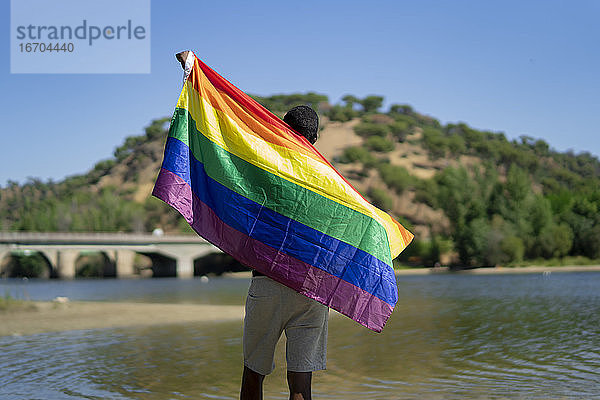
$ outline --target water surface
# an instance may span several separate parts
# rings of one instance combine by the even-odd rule
[[[331,315],[328,352],[328,370],[314,375],[315,398],[337,399],[600,399],[600,272],[541,275],[499,275],[477,276],[454,275],[402,276],[399,281],[400,301],[382,334],[375,334],[344,317]],[[0,399],[236,399],[238,395],[241,366],[241,322],[180,324],[139,328],[92,330],[0,338]],[[170,279],[111,281],[0,281],[0,294],[9,291],[37,299],[48,299],[65,295],[77,300],[91,300],[242,304],[249,280],[224,278],[203,283],[199,280],[185,281]],[[277,369],[266,380],[266,398],[286,399],[283,341],[276,357]]]

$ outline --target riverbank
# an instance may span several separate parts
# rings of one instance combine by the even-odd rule
[[[395,269],[396,276],[413,275],[424,275],[441,273],[462,274],[505,274],[559,272],[582,272],[589,271],[600,272],[600,265],[581,265],[559,266],[537,266],[512,267],[485,267],[460,270],[451,270],[447,267],[427,268],[414,268],[410,267],[406,268]],[[225,277],[245,279],[250,279],[252,275],[249,271],[222,274]]]
[[[40,333],[78,330],[155,325],[177,323],[204,322],[215,322],[231,320],[242,320],[244,311],[244,306],[232,306],[193,304],[120,303],[110,302],[77,302],[64,303],[52,302],[27,302],[28,306],[26,309],[20,307],[13,310],[7,310],[0,313],[0,336],[17,335],[28,335]]]
[[[509,274],[532,273],[575,272],[585,272],[587,271],[600,272],[600,265],[574,265],[572,266],[536,266],[514,267],[487,267],[459,270],[451,270],[447,267],[429,268],[412,268],[396,269],[395,272],[396,276],[409,275],[423,275],[441,273],[464,274]]]

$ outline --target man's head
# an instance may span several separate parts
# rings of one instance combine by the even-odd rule
[[[318,137],[319,120],[316,112],[310,107],[303,105],[292,108],[286,113],[283,120],[297,132],[303,135],[311,144],[315,143]]]

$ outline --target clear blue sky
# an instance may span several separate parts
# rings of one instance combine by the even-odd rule
[[[463,121],[477,128],[505,132],[510,139],[528,135],[546,140],[554,149],[600,154],[599,128],[600,124],[600,0],[440,1],[311,1],[295,2],[273,1],[151,1],[151,74],[79,75],[10,74],[9,41],[10,2],[3,1],[0,9],[4,23],[0,51],[4,55],[0,68],[0,108],[2,112],[0,159],[0,186],[10,179],[23,182],[29,177],[57,180],[89,170],[97,161],[111,157],[114,149],[128,136],[140,134],[151,119],[171,115],[181,87],[181,70],[173,55],[180,50],[191,49],[209,65],[246,92],[263,95],[312,91],[327,94],[333,103],[348,93],[361,97],[370,94],[384,95],[387,103],[409,103],[417,110],[446,122]]]

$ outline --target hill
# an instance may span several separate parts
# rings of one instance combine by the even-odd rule
[[[381,113],[383,98],[371,95],[361,99],[348,95],[339,104],[331,105],[326,96],[309,93],[254,98],[279,115],[296,104],[309,104],[322,115],[322,129],[316,146],[352,184],[377,206],[391,213],[416,234],[416,240],[401,256],[403,261],[429,265],[439,261],[467,266],[518,263],[527,259],[574,257],[600,258],[600,161],[589,153],[556,152],[543,140],[523,136],[518,140],[509,141],[503,133],[476,130],[463,123],[444,125],[434,118],[417,112],[407,105],[393,105]],[[88,173],[71,177],[59,182],[45,182],[33,179],[22,185],[11,182],[0,190],[0,229],[38,231],[106,231],[147,232],[160,228],[169,233],[192,232],[184,220],[174,210],[149,195],[160,166],[169,118],[153,120],[142,135],[129,137],[116,149],[112,158],[98,162]]]

